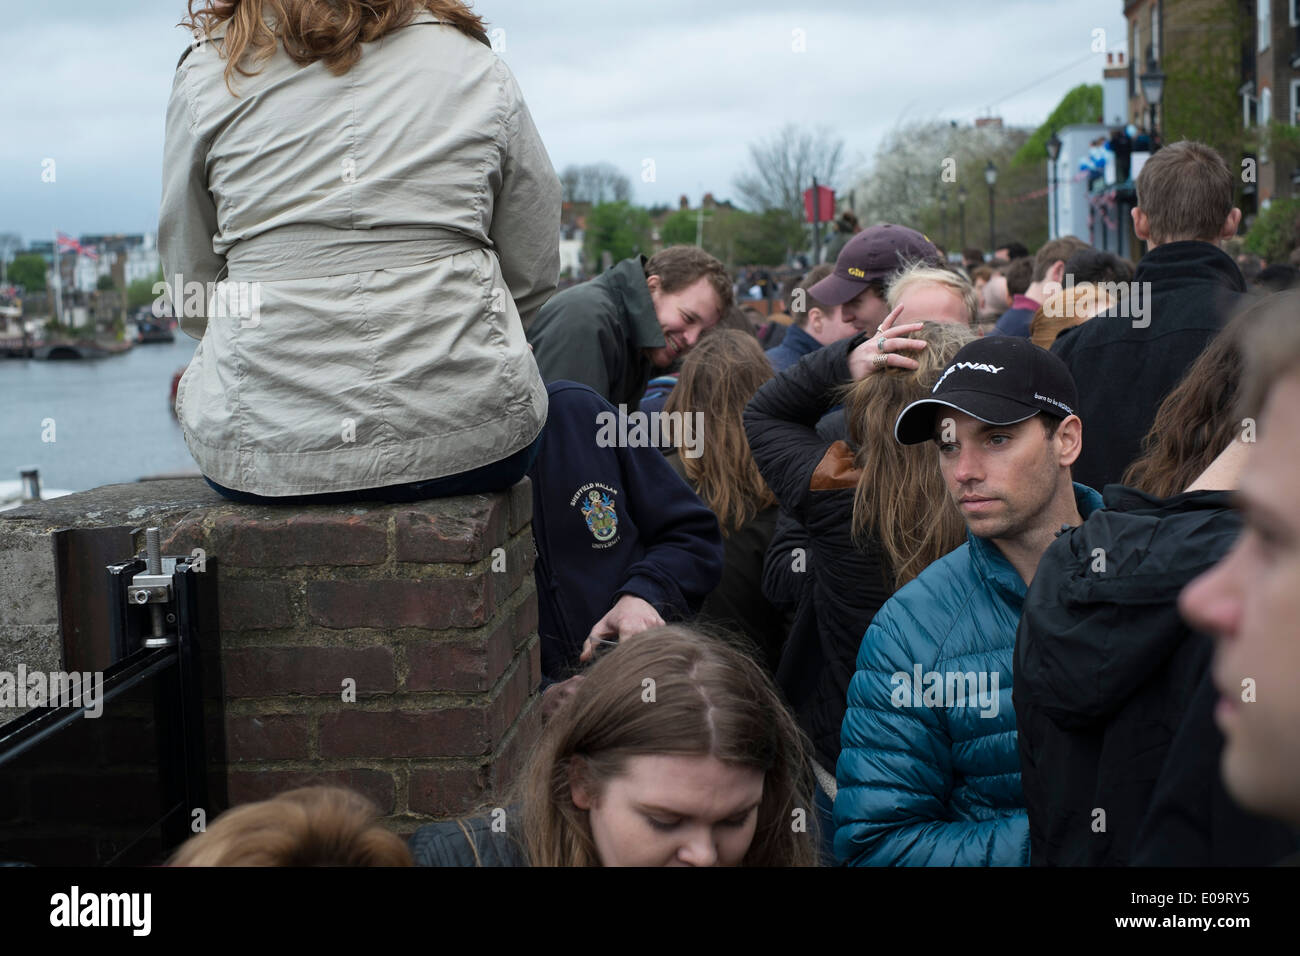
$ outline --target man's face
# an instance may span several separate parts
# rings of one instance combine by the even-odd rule
[[[1049,440],[1037,416],[1013,425],[989,425],[958,410],[943,408],[936,420],[936,438],[944,480],[970,531],[978,537],[995,540],[1015,538],[1035,529],[1048,511],[1057,492],[1060,476],[1060,462],[1055,440]]]
[[[702,276],[692,284],[670,293],[662,291],[659,276],[649,276],[647,282],[658,320],[666,341],[666,347],[645,350],[653,364],[661,368],[667,368],[697,344],[700,335],[717,324],[721,317],[722,305],[719,297],[710,284],[707,277]]]
[[[606,782],[602,791],[595,795],[578,783],[570,787],[574,804],[587,812],[598,858],[604,866],[739,866],[753,841],[764,788],[764,774],[757,768],[725,763],[712,756],[652,755],[630,757],[625,772]]]
[[[843,320],[853,325],[856,331],[875,331],[888,315],[890,310],[886,300],[875,287],[869,286],[855,297],[842,305]]]
[[[1261,438],[1242,477],[1239,497],[1246,528],[1232,551],[1220,563],[1187,586],[1180,597],[1180,611],[1193,626],[1216,637],[1213,677],[1220,696],[1215,718],[1226,739],[1221,765],[1225,786],[1237,801],[1249,809],[1300,825],[1300,629],[1300,506],[1297,502],[1295,476],[1300,468],[1300,375],[1283,379],[1272,391],[1260,423]]]
[[[957,324],[969,327],[973,318],[969,315],[963,299],[950,288],[935,284],[916,284],[907,288],[897,301],[896,306],[903,306],[904,310],[898,321],[904,323],[923,321]]]
[[[994,261],[1005,264],[1011,261],[1008,249],[1006,247],[997,249],[994,255]]]
[[[843,306],[833,306],[826,313],[819,309],[813,309],[809,311],[807,327],[810,335],[823,346],[855,336],[859,329],[845,319]]]

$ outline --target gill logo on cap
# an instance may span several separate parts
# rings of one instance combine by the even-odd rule
[[[864,270],[854,267],[850,267],[847,271],[850,276],[861,278],[865,278],[865,274]]]
[[[992,374],[996,374],[1005,368],[983,363],[959,362],[948,367],[932,389],[932,394],[934,394],[949,375],[959,369],[964,368],[972,370],[988,372]]]

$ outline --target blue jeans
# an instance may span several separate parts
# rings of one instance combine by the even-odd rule
[[[540,433],[534,441],[505,459],[465,472],[429,480],[394,485],[371,489],[286,496],[264,496],[224,487],[205,476],[205,481],[222,496],[237,503],[290,505],[337,504],[367,501],[398,503],[469,494],[498,492],[507,489],[521,480],[533,463],[540,448],[542,437]]]

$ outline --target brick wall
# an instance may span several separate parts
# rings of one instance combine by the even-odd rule
[[[206,675],[224,701],[224,715],[210,739],[209,754],[233,806],[311,782],[335,782],[354,787],[377,802],[393,828],[405,833],[427,820],[454,816],[495,801],[509,784],[537,731],[534,691],[540,677],[529,485],[526,480],[508,492],[408,504],[294,508],[234,505],[194,487],[198,506],[170,509],[161,521],[164,554],[187,554],[201,547],[217,572],[220,634],[216,666]],[[8,514],[31,522],[42,508],[60,511],[64,518],[8,527],[0,544],[40,550],[31,540],[75,514],[93,513],[95,522],[112,525],[118,511],[138,526],[158,522],[148,511],[149,482],[114,504],[91,509],[81,494]],[[15,527],[27,533],[16,543]]]

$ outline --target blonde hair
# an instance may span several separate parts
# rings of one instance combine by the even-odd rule
[[[571,772],[577,774],[598,795],[609,780],[625,772],[629,758],[646,755],[710,755],[724,762],[762,770],[765,778],[754,836],[742,866],[802,866],[815,864],[816,829],[811,811],[811,765],[807,741],[762,668],[736,647],[694,629],[672,625],[646,631],[610,650],[592,666],[578,688],[549,721],[519,782],[525,852],[534,866],[600,866],[587,812],[573,804]],[[791,823],[800,809],[809,825],[806,832],[797,832]],[[644,702],[645,679],[654,680],[654,703]]]
[[[950,323],[926,322],[922,329],[910,335],[930,343],[925,350],[907,353],[921,365],[916,371],[889,367],[850,386],[845,399],[845,414],[850,436],[859,449],[854,462],[860,473],[853,504],[853,536],[860,541],[870,536],[878,540],[887,558],[895,589],[916,577],[928,565],[961,544],[965,537],[965,523],[951,501],[930,444],[900,445],[893,436],[896,418],[910,403],[927,397],[939,376],[959,350],[977,337],[969,329]]]
[[[744,407],[765,382],[775,376],[770,363],[754,335],[724,328],[706,334],[685,358],[677,384],[663,406],[667,414],[681,413],[683,417],[699,412],[703,416],[698,457],[683,455],[684,429],[677,428],[674,435],[685,471],[701,497],[717,517],[724,535],[741,528],[757,513],[776,504],[776,498],[763,479],[754,460],[743,426]]]
[[[1038,346],[1049,351],[1055,340],[1064,330],[1078,325],[1107,310],[1112,303],[1109,295],[1103,285],[1096,283],[1080,283],[1072,287],[1072,300],[1068,308],[1065,287],[1053,291],[1035,313],[1030,323],[1030,340]]]
[[[907,290],[918,285],[936,285],[946,288],[959,298],[967,313],[969,323],[973,324],[978,314],[979,300],[972,283],[954,271],[922,262],[918,262],[906,267],[894,275],[888,286],[886,297],[888,307],[892,311]],[[915,321],[904,316],[902,322]]]
[[[338,786],[312,786],[288,791],[268,800],[239,806],[225,812],[206,831],[187,840],[168,863],[173,866],[310,866],[369,867],[414,865],[405,841],[378,823],[378,809],[370,800],[355,792]]]
[[[227,88],[235,96],[231,83],[234,72],[250,77],[261,71],[258,64],[270,58],[281,44],[292,61],[303,66],[322,59],[333,75],[342,76],[361,58],[361,44],[373,41],[408,23],[420,8],[430,11],[435,17],[487,45],[483,21],[461,0],[233,0],[188,0],[188,17],[179,24],[199,36],[206,36],[222,23],[228,23],[220,53],[227,61],[224,73]],[[197,2],[205,4],[197,12],[194,8]],[[244,68],[245,56],[252,68]]]

